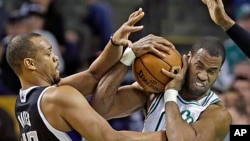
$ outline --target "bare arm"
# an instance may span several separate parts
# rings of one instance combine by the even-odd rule
[[[222,141],[226,136],[229,131],[229,127],[231,123],[231,117],[229,113],[222,105],[223,104],[212,105],[207,108],[203,113],[201,113],[199,120],[191,124],[191,125],[182,119],[178,106],[175,102],[167,102],[165,108],[167,108],[166,113],[167,118],[166,119],[167,128],[166,132],[168,139],[168,140],[191,141]]]
[[[101,140],[108,141],[134,141],[132,140],[141,141],[152,141],[150,140],[158,141],[162,141],[166,140],[163,132],[152,132],[144,133],[128,131],[117,131],[112,128],[105,119],[104,119],[96,112],[91,107],[88,103],[86,99],[75,89],[69,86],[61,86],[47,91],[48,94],[44,95],[42,102],[42,109],[46,117],[52,125],[55,128],[59,130],[64,131],[76,130],[83,137],[89,141],[97,141]],[[53,112],[53,115],[50,113]]]
[[[114,34],[112,39],[114,43],[119,45],[120,46],[116,46],[109,41],[105,48],[99,57],[90,65],[89,69],[84,71],[67,77],[61,80],[58,85],[66,85],[64,84],[70,85],[77,89],[84,95],[88,95],[92,93],[93,93],[98,82],[103,75],[120,59],[122,53],[123,47],[123,46],[127,46],[132,44],[128,39],[129,34],[140,30],[144,27],[142,26],[133,26],[140,20],[141,20],[144,15],[144,13],[141,8],[140,9],[132,13],[129,18],[128,21],[123,24]]]
[[[137,109],[145,103],[145,97],[147,97],[142,89],[139,85],[128,86],[118,90],[118,86],[119,87],[126,73],[128,68],[123,64],[119,62],[101,79],[98,85],[96,92],[91,101],[91,104],[95,110],[106,118],[110,118],[120,116],[124,116],[132,112]],[[148,35],[133,44],[131,48],[135,51],[136,56],[140,56],[146,53],[151,52],[161,57],[165,57],[160,54],[159,50],[167,52],[169,47],[175,48],[172,44],[166,40],[164,38],[152,35]]]

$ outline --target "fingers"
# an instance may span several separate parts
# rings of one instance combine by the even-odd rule
[[[140,26],[128,26],[124,27],[124,32],[129,32],[130,33],[139,31],[143,29],[145,27],[142,25]]]
[[[175,48],[173,44],[167,40],[162,37],[156,36],[151,34],[144,37],[137,41],[133,44],[133,50],[137,53],[135,53],[137,57],[142,55],[143,54],[147,53],[151,53],[155,55],[160,58],[164,58],[166,57],[165,54],[170,54],[170,48]]]
[[[146,40],[144,41],[151,45],[149,49],[148,50],[148,51],[153,53],[159,57],[162,58],[166,57],[165,56],[162,52],[167,53],[165,54],[170,54],[171,52],[170,53],[170,48],[175,48],[173,44],[169,41],[162,37],[158,36],[156,36],[151,34],[147,36],[146,36],[144,40]]]
[[[189,62],[190,60],[191,55],[190,54],[186,55],[184,54],[182,58],[183,66],[174,66],[168,71],[163,68],[162,71],[163,73],[169,77],[174,78],[182,76],[183,79],[187,71]]]
[[[183,74],[186,73],[186,72],[188,68],[188,66],[190,59],[191,56],[190,53],[188,55],[184,54],[182,58],[182,64],[183,62],[182,70],[181,70]]]
[[[145,14],[142,9],[143,8],[139,8],[138,10],[134,12],[129,16],[129,20],[128,20],[127,24],[131,26],[135,24],[143,18]]]
[[[121,45],[127,45],[129,44],[125,44],[124,41],[120,41],[123,40],[124,40],[128,38],[130,34],[130,33],[139,31],[143,29],[143,28],[142,24],[141,26],[134,26],[134,24],[135,24],[143,18],[144,14],[143,10],[141,9],[143,8],[139,8],[139,9],[131,14],[130,15],[128,21],[123,24],[122,25],[113,35],[113,40],[120,44]]]
[[[166,39],[162,37],[153,35],[155,37],[154,40],[158,43],[168,47],[174,48],[175,50],[175,47],[171,42]]]
[[[178,75],[176,74],[180,74],[182,69],[181,66],[173,66],[169,71],[163,68],[162,67],[162,72],[169,77],[174,78]]]
[[[159,49],[154,48],[150,48],[153,50],[149,51],[158,57],[163,59],[167,56],[165,54],[160,51],[159,50]],[[168,51],[165,52],[169,52],[171,51],[167,48],[164,49]]]
[[[136,11],[134,11],[131,15],[130,13],[129,19],[137,15],[142,12],[143,12],[142,8],[140,8]]]

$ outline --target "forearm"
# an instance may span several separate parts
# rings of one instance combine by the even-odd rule
[[[166,111],[165,116],[166,114],[166,124],[167,128],[166,132],[168,139],[168,140],[175,141],[173,140],[183,141],[187,141],[187,139],[192,140],[194,140],[195,135],[195,131],[192,127],[192,126],[187,123],[187,122],[183,120],[181,115],[179,111],[178,105],[174,102],[167,102],[165,106]]]
[[[237,24],[235,24],[225,32],[228,34],[228,35],[240,48],[249,58],[250,56],[250,32],[249,32],[245,30],[236,23]]]
[[[95,93],[92,98],[90,102],[91,106],[100,114],[103,115],[109,111],[109,110],[112,106],[114,102],[118,88],[123,80],[125,75],[126,75],[128,68],[128,67],[123,64],[119,62],[108,72],[108,73],[103,76],[98,85]]]
[[[121,57],[123,48],[122,46],[115,46],[109,41],[105,48],[99,57],[93,62],[89,68],[89,71],[98,79],[100,79],[111,67],[115,65]]]
[[[120,135],[120,137],[119,141],[168,141],[166,135],[164,131],[152,132],[147,132],[141,133],[137,132],[125,131],[119,131],[123,134]]]

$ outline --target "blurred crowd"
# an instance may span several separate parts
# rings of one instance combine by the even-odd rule
[[[9,94],[18,94],[20,85],[15,75],[6,62],[5,55],[6,48],[8,43],[14,35],[30,32],[35,32],[43,35],[50,43],[53,47],[53,51],[59,58],[59,63],[61,75],[62,77],[70,75],[80,71],[86,67],[98,56],[109,40],[110,36],[113,31],[111,6],[108,2],[101,0],[86,0],[87,14],[82,17],[82,19],[79,19],[79,23],[86,26],[90,32],[90,40],[82,40],[84,37],[80,31],[70,29],[66,29],[65,24],[65,17],[59,9],[55,0],[24,0],[18,10],[7,10],[4,6],[4,1],[0,0],[2,4],[0,13],[4,15],[1,21],[2,29],[0,33],[0,67],[1,73],[0,77],[1,82],[0,93]],[[88,49],[85,48],[83,41],[88,42]],[[89,56],[83,59],[82,51],[87,51],[83,54]]]
[[[5,57],[6,48],[8,43],[15,35],[30,32],[34,32],[42,34],[53,46],[53,51],[59,58],[60,69],[62,77],[73,74],[82,70],[90,64],[100,53],[108,41],[113,31],[112,7],[107,1],[101,0],[86,0],[87,8],[87,14],[79,20],[79,22],[89,28],[91,36],[90,40],[82,40],[85,38],[80,31],[66,29],[64,16],[58,8],[54,0],[23,0],[23,2],[19,9],[11,11],[5,8],[4,0],[0,0],[0,15],[1,19],[0,24],[0,95],[18,95],[20,87],[20,84],[17,77],[11,69],[8,64]],[[213,88],[218,94],[232,115],[233,119],[233,124],[250,124],[250,61],[231,39],[226,39],[224,43],[227,53],[226,60],[222,68],[220,76],[214,85]],[[227,0],[227,9],[230,15],[244,28],[250,31],[250,0]],[[118,119],[114,119],[109,121],[112,126],[118,130],[135,130],[139,131],[142,129],[144,117],[142,112],[139,112],[129,117]],[[131,72],[129,72],[125,78],[123,84],[128,84],[133,82],[134,80]],[[87,51],[87,57],[82,57],[82,51]],[[83,41],[88,41],[88,48],[85,48]]]

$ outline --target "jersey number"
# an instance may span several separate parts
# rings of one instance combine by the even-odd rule
[[[35,131],[30,131],[26,133],[22,133],[22,137],[21,141],[38,141],[38,139],[37,132]]]
[[[185,110],[181,112],[182,117],[186,122],[190,124],[191,123],[193,123],[193,117],[191,116],[191,112],[189,110]]]

